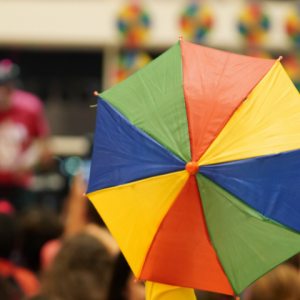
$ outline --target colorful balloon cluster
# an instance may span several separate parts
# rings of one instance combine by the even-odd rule
[[[116,79],[117,83],[125,79],[152,61],[152,59],[147,53],[143,51],[138,51],[132,50],[130,51],[126,51],[120,54],[119,59],[118,65],[118,69],[116,73]]]
[[[248,56],[256,57],[257,58],[270,59],[274,59],[270,53],[259,48],[253,48],[249,47],[249,49],[248,47],[245,54]]]
[[[298,90],[299,92],[300,90],[300,54],[290,53],[289,54],[283,55],[283,59],[281,62],[285,70],[291,79]],[[246,51],[245,55],[252,56],[257,58],[270,59],[278,59],[279,55],[272,55],[268,52],[260,49],[254,48],[250,48]]]
[[[295,85],[299,92],[300,90],[300,55],[298,54],[291,54],[293,53],[286,55],[282,61],[281,62],[287,73]]]
[[[238,27],[239,31],[250,44],[257,44],[261,43],[264,38],[270,27],[270,23],[269,19],[267,15],[263,13],[262,8],[260,3],[252,2],[247,5],[241,15],[239,20]]]
[[[180,25],[184,35],[185,40],[188,40],[195,43],[200,43],[201,41],[207,34],[211,29],[213,24],[213,20],[212,13],[210,8],[207,4],[203,4],[196,2],[194,2],[187,7],[183,13],[180,20]]]
[[[297,9],[292,11],[288,16],[286,22],[286,31],[288,35],[292,40],[295,43],[299,45],[300,45],[300,5],[296,5]]]
[[[148,34],[149,29],[150,25],[150,20],[149,16],[146,11],[143,10],[142,7],[136,4],[129,4],[122,9],[119,14],[117,23],[119,31],[121,34],[123,45],[128,48],[137,48],[143,44]]]

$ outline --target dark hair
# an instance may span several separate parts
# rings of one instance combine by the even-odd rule
[[[106,299],[107,293],[107,288],[111,275],[111,269],[112,261],[104,245],[97,239],[85,233],[80,233],[72,237],[63,244],[61,249],[55,258],[52,266],[44,278],[42,293],[45,295],[55,299],[74,300],[102,300]]]
[[[28,298],[25,299],[27,300],[57,300],[53,298],[50,298],[41,294],[40,295],[36,295],[32,297]]]
[[[57,215],[53,212],[48,210],[35,208],[24,213],[22,217],[21,224],[22,251],[22,252],[26,265],[32,270],[37,272],[40,268],[40,253],[41,249],[45,243],[53,239],[59,238],[63,231],[62,223]]]
[[[91,201],[88,200],[87,203],[87,216],[88,220],[90,223],[94,223],[102,227],[106,227],[106,226],[103,220],[95,208]]]
[[[286,300],[284,299],[293,300],[300,300],[300,282],[298,270],[292,266],[286,264],[282,264],[277,267],[262,277],[254,283],[252,287],[252,291],[251,300]]]
[[[0,277],[0,299],[3,300],[11,300],[12,298],[12,297],[11,293],[10,288],[6,280],[2,277]]]
[[[112,279],[110,289],[108,300],[126,300],[126,299],[123,295],[124,292],[126,288],[127,281],[132,271],[131,270],[125,258],[121,252],[116,261]]]
[[[15,217],[6,214],[0,213],[0,257],[8,259],[15,245],[18,233],[18,228],[17,223]]]

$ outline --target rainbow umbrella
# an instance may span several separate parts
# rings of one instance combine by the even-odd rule
[[[138,279],[170,285],[216,292],[231,295],[237,295],[258,278],[279,264],[300,251],[300,96],[278,60],[259,59],[220,51],[180,41],[166,52],[130,77],[99,95],[95,138],[88,195],[115,238]]]

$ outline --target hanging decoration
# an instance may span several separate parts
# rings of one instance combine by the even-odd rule
[[[245,55],[250,56],[257,58],[269,59],[273,59],[272,55],[268,52],[259,48],[254,47],[251,47],[247,48]]]
[[[241,14],[238,23],[238,27],[239,31],[244,38],[249,44],[256,45],[262,43],[266,36],[270,27],[270,21],[267,15],[263,12],[261,4],[256,2],[249,2],[245,7],[245,8]]]
[[[116,72],[115,73],[115,82],[118,83],[125,79],[152,61],[152,58],[146,52],[137,50],[129,50],[120,54],[118,64],[118,68]]]
[[[197,2],[193,2],[186,8],[182,14],[180,21],[181,30],[184,36],[184,39],[196,43],[200,44],[204,38],[205,38],[212,28],[214,22],[212,12],[210,6],[207,4]]]
[[[285,26],[286,31],[292,42],[299,46],[300,44],[300,5],[295,5],[295,9],[290,12],[287,18]]]
[[[117,24],[118,28],[121,38],[123,46],[127,48],[137,48],[143,45],[149,33],[149,29],[151,24],[149,14],[145,11],[143,7],[135,3],[130,3],[125,6],[120,12],[118,16]]]
[[[289,54],[284,56],[284,59],[282,60],[282,64],[286,71],[289,76],[298,90],[299,92],[300,90],[300,56],[299,54],[295,54],[291,53]]]
[[[289,54],[283,55],[283,58],[281,62],[285,70],[291,79],[298,90],[299,92],[300,90],[300,54],[290,53]],[[251,47],[247,49],[245,53],[247,56],[251,56],[256,58],[271,59],[275,59],[279,57],[279,53],[273,54],[275,53],[272,54],[266,51],[256,48],[251,48]]]

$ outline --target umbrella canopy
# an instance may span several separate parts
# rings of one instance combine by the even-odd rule
[[[87,194],[104,220],[119,245],[135,275],[139,279],[171,285],[204,290],[236,296],[247,286],[274,267],[300,251],[300,194],[298,189],[300,180],[300,96],[279,61],[253,58],[212,49],[181,41],[138,72],[112,88],[99,95],[96,128],[90,180]]]

